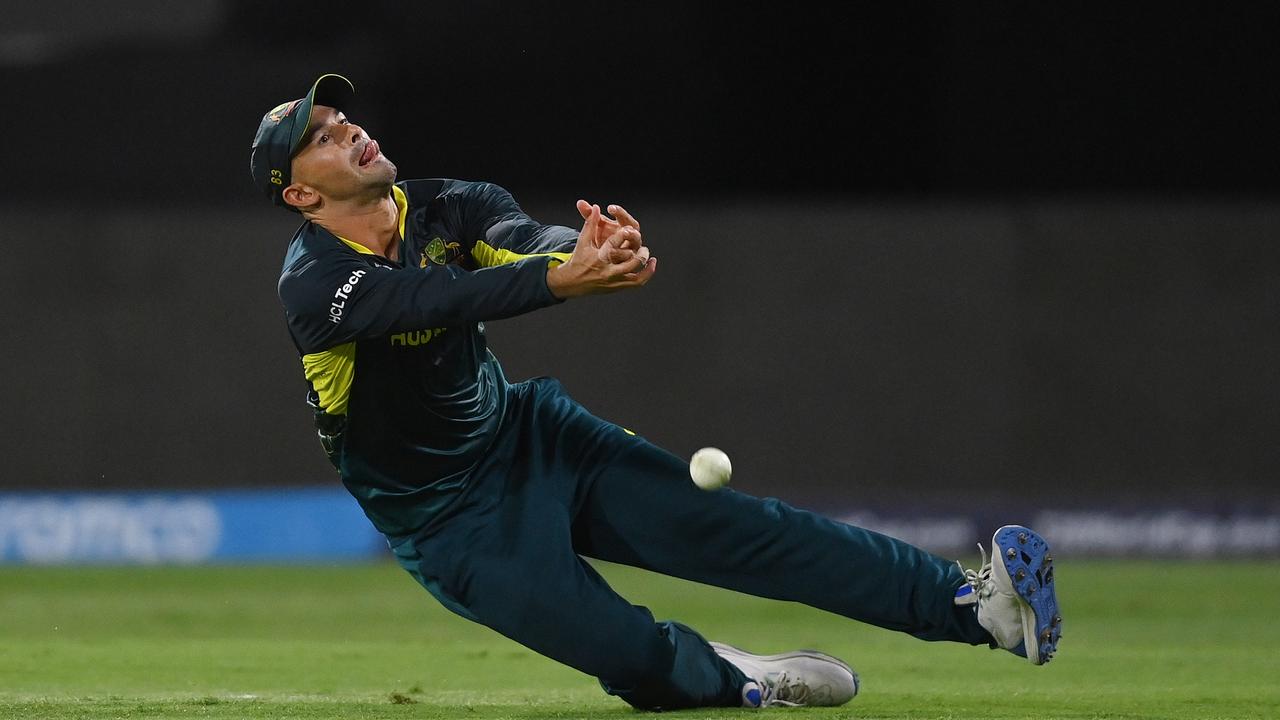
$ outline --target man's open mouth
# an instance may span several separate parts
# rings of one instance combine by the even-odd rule
[[[374,140],[370,139],[367,143],[359,159],[358,164],[361,166],[365,166],[380,154],[377,142]]]

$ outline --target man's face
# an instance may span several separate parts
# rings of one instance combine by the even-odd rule
[[[345,115],[328,106],[317,105],[313,108],[311,123],[298,151],[292,159],[292,179],[294,183],[310,186],[327,199],[340,201],[388,191],[396,176],[396,167],[381,153],[377,143],[358,126],[349,122]]]

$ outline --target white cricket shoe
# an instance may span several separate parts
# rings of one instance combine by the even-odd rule
[[[1062,622],[1054,584],[1052,560],[1047,542],[1040,536],[1024,526],[1008,525],[997,530],[992,539],[993,556],[989,562],[980,544],[984,564],[979,571],[964,570],[967,583],[956,592],[957,605],[977,604],[977,620],[993,637],[999,647],[1026,658],[1036,665],[1047,663],[1052,657],[1060,640]]]
[[[757,708],[772,706],[837,706],[849,702],[859,692],[859,676],[847,664],[832,656],[809,650],[801,650],[773,655],[756,655],[723,643],[711,642],[712,647],[718,655],[738,668],[750,679],[742,688],[743,706]]]

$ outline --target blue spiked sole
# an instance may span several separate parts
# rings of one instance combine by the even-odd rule
[[[1047,663],[1056,651],[1061,635],[1062,620],[1055,590],[1053,563],[1048,544],[1041,536],[1024,526],[1012,525],[1000,528],[993,537],[993,543],[1016,593],[1030,608],[1034,616],[1034,628],[1024,626],[1025,644],[1021,652],[1036,664]],[[1027,652],[1033,645],[1036,651],[1034,656]]]

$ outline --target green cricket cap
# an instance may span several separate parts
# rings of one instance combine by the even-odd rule
[[[250,167],[253,183],[277,205],[291,208],[283,201],[282,190],[291,184],[291,160],[298,150],[309,127],[314,106],[318,104],[343,110],[355,92],[354,85],[345,77],[335,74],[325,74],[318,78],[304,97],[277,105],[264,115],[252,145]]]

